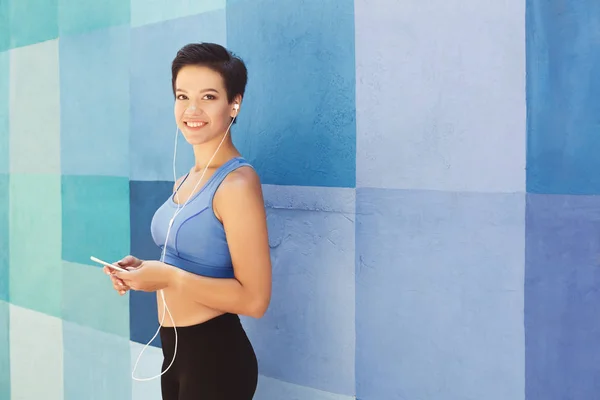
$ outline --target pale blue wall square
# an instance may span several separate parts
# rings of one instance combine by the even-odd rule
[[[104,400],[108,399],[121,400],[131,400],[132,392],[131,385],[130,346],[127,338],[110,334],[63,320],[64,376],[64,400]]]
[[[171,63],[179,49],[190,42],[213,42],[225,44],[225,10],[218,10],[198,15],[136,28],[132,30],[131,45],[131,69],[136,72],[131,75],[130,166],[130,179],[139,181],[160,180],[173,180],[173,151],[175,140],[176,125],[173,113],[174,97],[171,87]],[[178,171],[185,172],[195,163],[191,147],[181,135],[178,141],[177,163]]]
[[[204,0],[200,1],[190,0],[130,0],[131,4],[131,26],[135,27],[164,21],[189,16],[221,9],[225,9],[226,0]]]
[[[10,121],[10,173],[41,174],[60,174],[60,93],[59,70],[59,40],[55,39],[20,48],[12,49],[10,53],[10,77],[9,81],[10,93],[10,107],[9,111]]]
[[[10,213],[9,202],[9,175],[5,173],[0,173],[0,301],[9,301],[9,283],[10,279],[9,274],[9,258],[10,244],[9,217]]]
[[[437,2],[414,0],[400,1],[378,0],[356,0],[357,187],[498,192],[525,192],[526,120],[525,91],[525,7],[523,1],[472,1],[452,0]]]
[[[238,121],[232,136],[242,153],[255,165],[264,183],[308,186],[355,187],[356,157],[354,23],[354,0],[327,1],[309,0],[301,3],[291,0],[227,2],[227,46],[247,63],[249,71],[248,87]]]
[[[486,194],[380,189],[357,189],[356,264],[356,362],[357,397],[363,400],[390,399],[452,399],[523,400],[525,389],[525,359],[523,318],[525,231],[525,200],[523,194]]]
[[[60,58],[61,161],[61,170],[63,174],[74,175],[105,175],[125,177],[129,176],[129,120],[130,29],[126,27],[114,27],[85,34],[61,38],[59,50]]]
[[[37,399],[64,400],[64,367],[63,331],[61,319],[15,305],[10,303],[10,351],[11,399]],[[60,287],[56,290],[60,293]]]
[[[354,373],[354,321],[354,213],[353,192],[349,193],[350,189],[290,187],[264,191],[268,210],[269,235],[273,264],[273,292],[271,304],[265,316],[260,320],[244,318],[244,323],[259,358],[260,372],[266,376],[296,384],[338,394],[353,395],[355,390]]]
[[[10,363],[10,337],[9,332],[10,320],[9,303],[0,300],[0,399],[11,399],[11,386]]]
[[[58,0],[58,21],[60,36],[70,35],[120,25],[128,26],[130,19],[130,0]]]

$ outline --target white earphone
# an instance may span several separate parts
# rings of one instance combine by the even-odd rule
[[[170,369],[174,362],[177,353],[178,339],[176,324],[168,307],[162,290],[160,292],[163,303],[163,311],[161,320],[158,328],[155,334],[145,346],[140,353],[135,363],[132,373],[132,379],[138,381],[150,381],[160,377]],[[136,378],[134,374],[143,353],[153,340],[157,337],[164,322],[165,312],[168,314],[173,325],[175,336],[175,348],[172,359],[168,367],[158,375],[148,378]],[[234,116],[219,145],[206,165],[194,188],[181,208],[179,199],[178,190],[174,191],[177,198],[177,209],[170,220],[160,261],[164,262],[168,240],[171,228],[175,219],[179,213],[183,210],[201,182],[208,168],[227,136],[236,117]],[[174,182],[177,181],[176,169],[177,141],[179,130],[178,126],[176,130],[173,163]],[[235,102],[234,107],[237,116],[239,108],[239,104]],[[188,108],[195,110],[195,104]]]

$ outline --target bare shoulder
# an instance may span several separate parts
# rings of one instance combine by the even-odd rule
[[[221,198],[228,198],[232,196],[245,195],[262,194],[261,182],[259,176],[253,168],[248,166],[243,166],[233,171],[226,176],[217,192]]]
[[[215,194],[214,201],[215,210],[220,218],[224,214],[228,213],[229,210],[243,206],[246,211],[250,211],[254,208],[260,208],[264,207],[262,190],[260,178],[254,169],[248,166],[243,166],[229,173],[223,181]]]

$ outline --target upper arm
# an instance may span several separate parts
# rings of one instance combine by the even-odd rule
[[[235,277],[251,294],[253,299],[259,303],[260,315],[264,312],[270,300],[271,292],[271,263],[267,227],[265,206],[259,177],[252,168],[243,167],[230,173],[221,185],[214,198],[214,209],[223,224],[234,268]]]

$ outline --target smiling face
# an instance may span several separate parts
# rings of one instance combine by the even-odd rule
[[[205,143],[216,139],[220,140],[229,127],[231,120],[236,114],[234,107],[235,102],[239,102],[239,98],[234,99],[233,103],[229,103],[223,79],[219,73],[207,67],[201,66],[185,66],[178,72],[175,84],[175,98],[174,115],[178,126],[188,143],[195,145]]]

